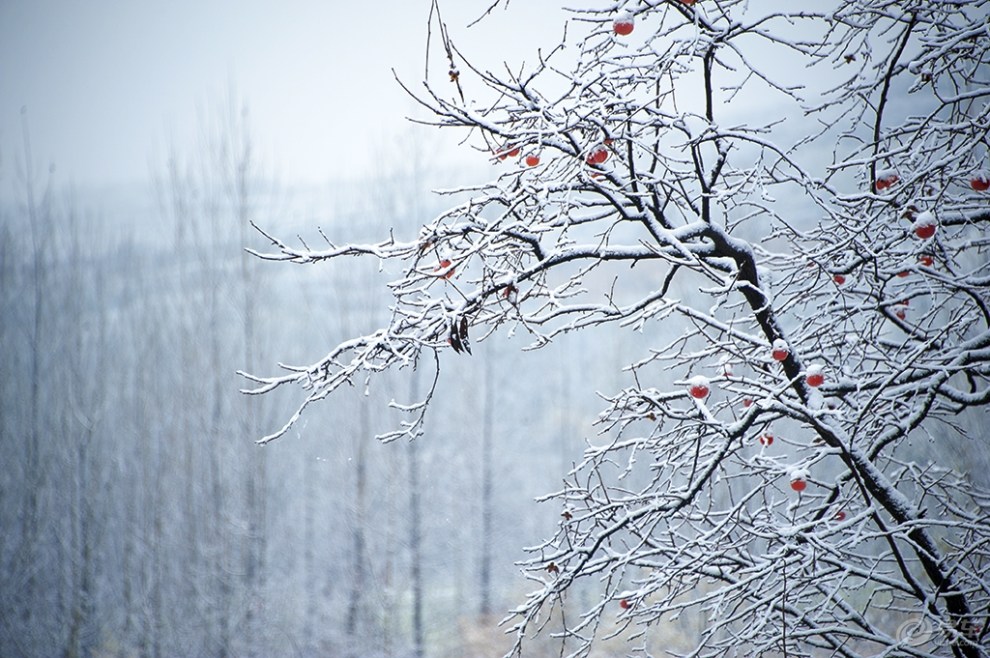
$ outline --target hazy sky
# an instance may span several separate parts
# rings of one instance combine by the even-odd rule
[[[316,182],[366,170],[383,143],[407,127],[404,118],[414,107],[392,78],[392,67],[416,87],[421,82],[430,0],[385,0],[375,3],[331,0],[168,0],[0,0],[0,179],[9,181],[22,157],[22,107],[26,109],[36,164],[56,164],[60,181],[80,185],[128,182],[145,179],[171,143],[190,151],[202,109],[220,106],[231,87],[248,103],[258,154],[278,171],[283,181]],[[516,61],[557,39],[564,15],[554,0],[514,2],[474,29],[465,28],[492,0],[449,0],[440,6],[459,46],[494,66],[503,60]],[[438,68],[447,65],[435,56]]]

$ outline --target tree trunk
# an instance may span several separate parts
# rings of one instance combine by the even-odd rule
[[[481,551],[479,567],[479,613],[483,616],[490,615],[492,610],[491,593],[491,581],[493,541],[493,420],[494,395],[493,368],[491,359],[485,359],[483,369],[483,399],[481,444],[481,466],[482,470],[481,497]]]
[[[414,438],[408,442],[409,515],[410,523],[409,528],[410,560],[412,592],[412,623],[413,657],[422,658],[425,654],[423,613],[423,585],[422,568],[420,482],[418,448],[418,441]],[[418,370],[413,370],[410,400],[415,402],[418,398]]]
[[[348,651],[350,655],[358,655],[357,647],[363,594],[366,583],[366,538],[365,534],[367,477],[366,454],[366,443],[370,434],[369,402],[363,397],[360,404],[359,429],[356,436],[355,483],[355,491],[354,514],[352,530],[352,578],[345,625],[345,632],[348,639]]]

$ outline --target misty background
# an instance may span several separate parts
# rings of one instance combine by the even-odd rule
[[[255,399],[241,394],[237,370],[274,374],[278,362],[308,363],[345,338],[372,331],[385,320],[387,272],[371,261],[307,268],[264,263],[243,251],[267,246],[250,221],[279,236],[316,236],[317,226],[336,240],[361,241],[414,232],[452,201],[428,191],[493,175],[489,155],[456,148],[456,138],[406,121],[417,110],[393,78],[423,79],[429,2],[340,3],[182,2],[145,7],[123,2],[43,2],[0,2],[0,571],[0,656],[492,655],[508,646],[496,622],[529,591],[514,562],[558,524],[561,513],[533,501],[554,489],[580,451],[600,401],[582,382],[593,374],[608,386],[621,346],[575,338],[531,354],[523,337],[476,344],[474,357],[442,358],[443,376],[421,441],[384,445],[372,438],[404,419],[387,404],[414,400],[431,386],[437,365],[427,362],[313,408],[291,435],[263,449],[253,442],[285,422],[298,400],[296,390]],[[471,50],[494,64],[559,37],[563,15],[550,8],[498,13],[466,32]],[[444,6],[446,22],[461,27],[476,19],[489,3]]]
[[[299,390],[278,391],[260,398],[241,395],[238,370],[275,375],[278,363],[309,364],[344,339],[371,332],[385,321],[388,304],[384,283],[397,273],[358,259],[305,268],[262,262],[243,250],[268,246],[250,221],[279,237],[319,241],[318,227],[340,244],[412,234],[453,201],[428,191],[490,178],[499,171],[488,154],[457,147],[458,136],[408,122],[419,111],[395,81],[422,82],[430,0],[365,3],[180,1],[162,4],[0,0],[0,656],[429,656],[500,655],[509,643],[496,624],[530,589],[513,563],[554,531],[562,510],[533,500],[556,489],[590,437],[605,394],[623,387],[621,366],[635,358],[639,345],[606,332],[566,336],[544,349],[527,352],[528,338],[503,334],[474,346],[474,356],[441,355],[442,374],[421,440],[384,445],[373,438],[404,420],[388,403],[407,404],[426,393],[438,365],[426,361],[312,407],[289,435],[262,449],[254,441],[281,426],[299,402]],[[487,0],[440,5],[456,39],[482,69],[525,59],[560,37],[564,14],[552,3],[510,5],[469,28],[491,3]],[[985,463],[985,452],[945,456],[955,464]],[[557,655],[560,646],[533,644],[532,655]],[[433,52],[433,73],[446,74],[446,61]],[[598,597],[581,584],[575,596]]]

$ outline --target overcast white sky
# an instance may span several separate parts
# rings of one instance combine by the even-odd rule
[[[82,185],[127,183],[147,179],[152,163],[174,142],[183,152],[191,148],[200,109],[220,104],[231,86],[249,106],[257,150],[285,181],[318,182],[367,170],[383,142],[408,127],[404,118],[413,106],[392,78],[391,68],[416,85],[421,80],[430,0],[384,0],[377,2],[326,0],[168,0],[0,0],[0,177],[9,181],[22,157],[21,107],[26,108],[36,164],[56,164],[60,182]],[[464,26],[479,15],[492,0],[449,0],[440,6],[458,45],[494,65],[503,60],[516,61],[557,40],[565,14],[556,0],[516,1],[470,31]]]

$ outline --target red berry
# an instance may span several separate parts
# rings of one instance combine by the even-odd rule
[[[509,157],[517,157],[520,152],[520,147],[516,146],[511,147],[507,146],[501,150],[496,153],[499,160],[504,160]]]
[[[696,399],[703,399],[707,397],[710,391],[708,379],[701,375],[698,375],[689,380],[689,394]]]
[[[905,278],[909,276],[911,271],[907,270],[902,270],[898,272],[897,271],[897,276],[901,278]]]
[[[875,189],[878,191],[882,191],[889,188],[899,181],[899,176],[894,172],[890,170],[884,170],[877,173],[877,178],[875,184]]]
[[[530,167],[537,166],[540,162],[539,155],[531,154],[526,156],[525,160],[525,164]]]
[[[902,306],[898,306],[895,311],[895,315],[898,319],[902,320],[906,320],[906,309]]]
[[[821,366],[816,365],[812,365],[808,367],[806,374],[806,382],[809,387],[820,387],[824,382],[824,375],[822,372]]]
[[[933,215],[929,212],[923,212],[918,215],[914,222],[913,229],[916,236],[921,239],[929,239],[935,235],[937,228],[937,221]]]
[[[591,165],[602,164],[609,158],[609,152],[605,146],[601,145],[596,147],[587,155],[586,160],[587,164]]]
[[[627,15],[616,19],[613,23],[613,29],[616,34],[623,36],[631,34],[634,28],[634,21],[632,17]]]
[[[970,181],[970,185],[973,190],[982,192],[990,189],[990,175],[982,172],[973,176]]]
[[[632,603],[628,601],[629,600],[624,598],[620,600],[619,604],[622,609],[627,610],[631,608],[632,607]]]
[[[680,0],[681,3],[688,6],[695,4],[696,0]]]
[[[777,339],[773,342],[771,355],[774,360],[779,361],[785,361],[789,355],[789,350],[786,342],[782,339]]]
[[[455,274],[455,269],[452,265],[452,261],[448,259],[442,259],[433,271],[438,272],[437,276],[445,279],[449,279]]]
[[[790,482],[790,486],[795,492],[800,492],[805,490],[807,486],[807,482],[802,478],[795,478]]]
[[[843,521],[846,519],[846,515],[845,511],[841,510],[840,510],[834,515],[834,519],[837,521]]]
[[[747,397],[743,399],[742,403],[744,408],[748,408],[752,406],[753,402],[752,398]]]
[[[770,433],[766,433],[761,435],[758,440],[761,445],[767,446],[771,446],[774,440],[774,436]]]
[[[934,263],[934,257],[929,254],[921,254],[918,258],[918,262],[922,265],[926,267],[931,267]]]
[[[845,283],[846,279],[846,277],[842,274],[835,274],[833,277],[834,282],[839,285],[841,285]]]

